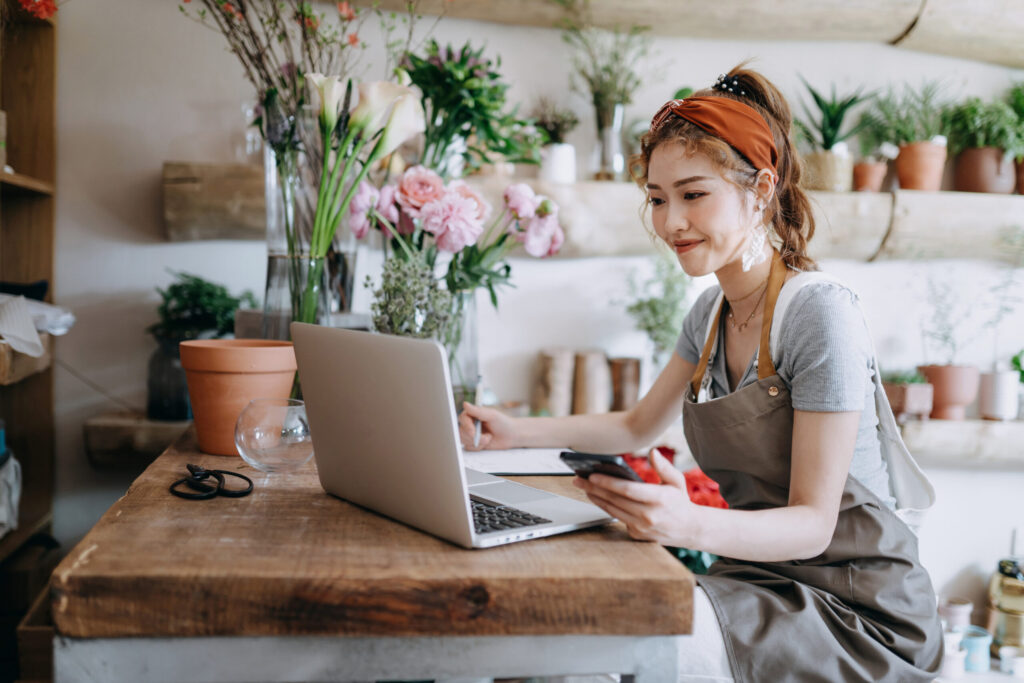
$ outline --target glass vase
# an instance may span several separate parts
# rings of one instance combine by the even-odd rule
[[[624,112],[624,105],[620,104],[595,106],[595,111],[598,134],[597,144],[595,149],[596,165],[595,180],[622,180],[624,176],[625,164],[622,140]]]
[[[316,258],[305,253],[294,256],[282,255],[271,256],[268,260],[268,281],[265,296],[264,322],[265,338],[288,340],[288,326],[291,321],[305,322],[313,324],[328,324],[331,310],[328,293],[330,288],[327,258]],[[268,322],[273,333],[280,336],[267,337]]]
[[[475,292],[471,290],[467,292],[457,292],[453,299],[453,314],[446,342],[453,393],[453,398],[457,410],[461,410],[463,402],[477,403],[477,391],[480,380],[477,309]]]

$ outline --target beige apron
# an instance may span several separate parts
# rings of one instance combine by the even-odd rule
[[[825,552],[811,559],[782,562],[750,562],[721,558],[698,581],[710,598],[721,625],[733,674],[737,682],[830,681],[933,681],[942,656],[942,637],[934,592],[927,572],[919,565],[915,533],[856,478],[846,478],[834,537]],[[683,406],[683,423],[688,444],[700,468],[720,485],[722,495],[733,509],[757,510],[788,505],[793,418],[789,389],[776,373],[770,350],[772,320],[787,271],[776,252],[769,278],[758,358],[758,381],[721,398],[699,402],[723,311],[720,305]],[[889,470],[917,469],[894,461]],[[899,505],[900,491],[894,490]]]

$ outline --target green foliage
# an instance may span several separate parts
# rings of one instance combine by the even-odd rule
[[[1003,101],[984,102],[980,98],[972,97],[959,104],[949,107],[946,112],[949,129],[951,153],[957,154],[965,149],[991,146],[1000,148],[1013,157],[1024,152],[1024,136],[1021,129],[1021,120],[1010,104]]]
[[[718,559],[718,556],[704,551],[694,550],[667,546],[666,549],[684,564],[693,574],[702,575],[707,574],[708,570],[712,563]]]
[[[945,115],[945,102],[941,98],[941,85],[936,82],[926,82],[918,90],[906,85],[900,94],[890,88],[884,96],[876,97],[870,114],[875,120],[876,132],[882,140],[898,145],[922,141],[928,141],[935,136],[948,134],[947,121]]]
[[[457,139],[466,140],[467,148],[463,155],[469,172],[489,163],[492,154],[497,154],[512,162],[539,163],[539,149],[542,141],[531,121],[517,119],[515,110],[505,111],[508,85],[502,81],[497,69],[500,65],[500,58],[494,62],[482,56],[483,48],[473,50],[468,42],[458,52],[449,45],[442,49],[434,39],[427,44],[425,56],[407,53],[401,65],[408,73],[413,84],[421,89],[426,125],[422,164],[443,173],[449,149]]]
[[[816,149],[831,150],[834,145],[858,133],[865,124],[863,119],[844,133],[842,129],[846,117],[854,106],[869,99],[872,95],[863,95],[861,89],[852,94],[841,97],[837,96],[835,84],[832,84],[830,97],[826,98],[801,77],[801,79],[811,95],[817,108],[817,112],[812,112],[805,103],[802,103],[806,119],[793,119],[795,124],[805,140]]]
[[[691,96],[695,90],[690,87],[682,87],[675,92],[672,99],[684,99]]]
[[[1013,84],[1007,94],[1007,101],[1021,120],[1024,121],[1024,81]]]
[[[887,137],[887,129],[876,113],[867,110],[861,114],[858,124],[859,129],[857,135],[860,151],[860,158],[867,160],[876,160],[883,158],[879,151],[882,144],[890,141]]]
[[[1011,366],[1020,373],[1020,382],[1024,384],[1024,350],[1022,350],[1014,356],[1011,361]]]
[[[225,287],[205,280],[200,277],[182,272],[172,272],[176,280],[165,290],[156,288],[163,300],[157,310],[161,321],[148,327],[147,331],[159,339],[174,341],[190,340],[205,336],[222,337],[233,332],[235,313],[242,303],[256,307],[256,301],[251,291],[245,291],[237,298],[230,295]]]
[[[655,274],[640,287],[631,279],[630,288],[634,301],[625,309],[633,318],[638,329],[646,333],[654,345],[656,360],[660,363],[662,356],[674,349],[678,337],[687,311],[685,301],[690,279],[680,268],[676,261],[665,256],[660,256],[655,263]]]
[[[444,339],[452,319],[453,298],[451,293],[439,288],[439,283],[433,276],[432,268],[422,258],[405,258],[391,257],[386,260],[383,267],[380,287],[373,292],[374,300],[371,309],[374,327],[378,332],[409,337]],[[368,286],[372,280],[368,277],[366,281]]]
[[[566,135],[578,126],[579,120],[574,111],[567,109],[560,109],[551,99],[541,97],[538,101],[537,107],[533,114],[537,127],[545,133],[549,142],[554,143],[564,143]]]
[[[928,382],[920,373],[915,370],[905,370],[904,371],[888,372],[882,374],[882,381],[893,384],[922,384]]]
[[[589,95],[599,119],[611,112],[616,104],[628,105],[641,82],[638,70],[639,63],[649,52],[650,42],[645,34],[649,27],[632,25],[627,29],[604,30],[595,28],[590,19],[590,0],[553,0],[567,11],[567,18],[562,20],[563,40],[575,50],[572,62],[574,73],[572,88],[583,95]]]

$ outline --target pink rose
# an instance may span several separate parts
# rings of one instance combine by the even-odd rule
[[[356,239],[362,239],[368,232],[371,222],[370,213],[376,206],[380,193],[377,188],[363,179],[359,185],[349,205],[349,227]]]
[[[448,190],[456,192],[462,196],[472,200],[477,204],[477,217],[482,222],[486,222],[491,212],[492,208],[490,204],[477,192],[467,185],[464,181],[458,180],[451,182],[448,186]]]
[[[444,183],[438,174],[431,170],[419,165],[407,169],[403,174],[396,193],[397,202],[411,218],[419,218],[421,208],[428,203],[441,198],[445,192]]]
[[[505,191],[503,196],[507,208],[517,219],[526,219],[531,218],[535,215],[537,207],[540,201],[530,186],[524,183],[519,183],[508,186]]]
[[[392,226],[396,226],[399,220],[399,209],[396,203],[396,195],[397,189],[395,185],[388,184],[380,188],[380,192],[379,199],[377,203],[377,210]]]
[[[483,225],[477,216],[478,206],[475,201],[463,196],[459,192],[452,191],[435,201],[428,203],[422,208],[420,217],[424,231],[434,235],[438,248],[449,253],[456,253],[477,240],[483,232]]]
[[[529,220],[526,226],[525,234],[522,240],[527,253],[534,257],[541,258],[556,253],[564,241],[564,234],[554,213],[543,217],[535,217]]]

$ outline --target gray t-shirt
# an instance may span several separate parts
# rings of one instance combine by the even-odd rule
[[[877,431],[878,419],[875,407],[871,340],[854,291],[833,282],[815,282],[802,287],[794,296],[781,323],[778,354],[777,372],[790,391],[794,409],[817,412],[862,411],[850,474],[892,508],[896,503],[890,492],[887,469],[881,454]],[[714,285],[700,295],[684,321],[675,352],[690,363],[697,364],[704,346],[707,329],[720,288]],[[729,394],[724,343],[720,342],[711,370],[710,397],[720,397]],[[756,352],[736,388],[742,388],[757,381]],[[724,338],[726,319],[720,321],[719,340]]]

